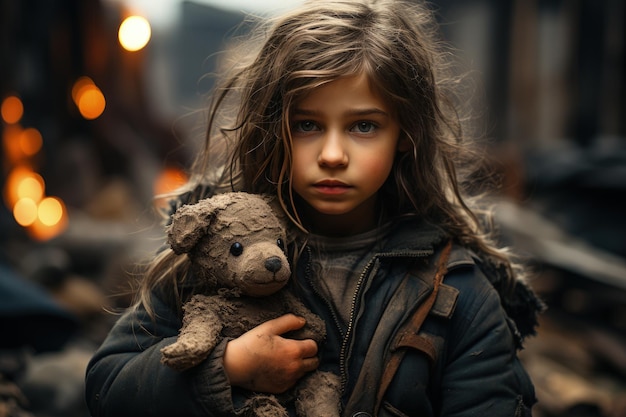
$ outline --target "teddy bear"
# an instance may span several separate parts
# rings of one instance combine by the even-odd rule
[[[286,286],[291,276],[290,266],[285,253],[285,229],[283,219],[273,207],[272,197],[242,192],[228,192],[211,196],[195,203],[181,206],[173,215],[167,231],[169,244],[176,255],[188,257],[194,281],[199,289],[183,306],[183,322],[176,342],[161,349],[162,363],[176,370],[183,371],[202,363],[222,338],[235,338],[262,323],[288,313],[292,313],[305,319],[305,327],[283,336],[298,339],[313,339],[319,344],[325,339],[325,323],[304,306]],[[243,414],[264,417],[288,416],[285,406],[286,401],[295,401],[297,415],[304,417],[339,417],[340,381],[334,373],[316,370],[306,375],[287,393],[278,395],[251,393],[244,407]]]

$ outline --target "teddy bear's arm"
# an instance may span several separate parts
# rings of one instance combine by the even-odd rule
[[[330,372],[314,371],[300,380],[295,389],[296,395],[296,412],[299,417],[340,417],[341,385],[340,377]]]
[[[162,349],[162,363],[180,371],[185,370],[197,365],[207,358],[219,341],[222,327],[220,319],[215,307],[219,297],[213,296],[195,295],[183,307],[184,311],[183,324],[176,342]]]

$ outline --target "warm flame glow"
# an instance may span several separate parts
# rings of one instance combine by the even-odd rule
[[[38,207],[36,202],[29,198],[23,198],[18,200],[13,209],[13,214],[15,219],[18,224],[24,227],[30,226],[37,220],[38,216]]]
[[[14,96],[7,96],[3,101],[0,107],[0,113],[4,121],[9,124],[14,124],[18,122],[22,118],[24,109],[22,101],[18,97]]]
[[[129,51],[137,51],[145,47],[149,41],[151,36],[151,28],[149,22],[144,18],[140,16],[129,16],[120,25],[118,33],[118,38],[120,43],[123,48]]]

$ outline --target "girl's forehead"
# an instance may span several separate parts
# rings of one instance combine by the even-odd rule
[[[376,79],[368,72],[362,69],[362,71],[349,73],[331,78],[312,80],[306,87],[302,88],[290,103],[289,109],[292,113],[301,103],[312,97],[317,95],[322,91],[327,91],[330,89],[335,89],[343,94],[355,94],[357,85],[361,93],[366,89],[368,94],[383,102],[394,114],[395,112],[395,105],[386,91]]]

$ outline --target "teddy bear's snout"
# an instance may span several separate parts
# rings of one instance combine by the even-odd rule
[[[282,262],[280,258],[276,256],[273,256],[265,260],[265,268],[269,271],[273,273],[275,273],[279,271],[282,267]]]

